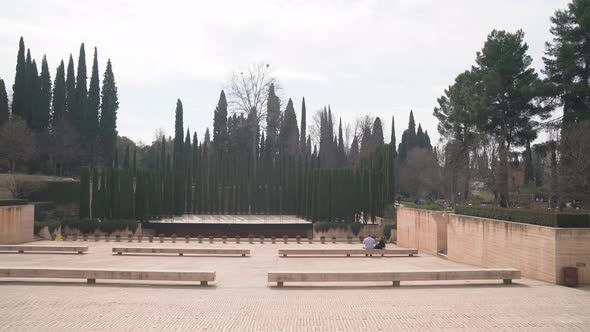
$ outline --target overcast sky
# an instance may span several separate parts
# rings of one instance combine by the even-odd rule
[[[475,54],[482,46],[491,29],[524,30],[535,69],[541,69],[544,43],[551,39],[549,19],[556,9],[566,8],[567,0],[451,0],[315,1],[298,0],[282,1],[245,0],[231,1],[161,1],[103,0],[99,1],[31,0],[1,0],[0,21],[0,77],[4,79],[10,95],[14,78],[19,37],[23,36],[37,63],[46,53],[53,79],[57,65],[71,53],[77,63],[80,43],[85,42],[89,75],[93,47],[98,47],[101,78],[108,58],[112,61],[119,92],[118,134],[150,143],[157,128],[162,128],[168,135],[173,134],[175,102],[179,97],[184,103],[184,122],[202,138],[206,127],[212,127],[213,113],[220,92],[232,72],[254,63],[270,63],[283,88],[282,97],[293,98],[299,121],[301,98],[305,96],[308,114],[330,103],[334,115],[351,122],[357,115],[366,113],[382,117],[387,142],[391,128],[391,116],[395,115],[398,143],[412,108],[416,118],[430,134],[433,141],[439,138],[432,112],[438,98],[458,74],[474,64]]]

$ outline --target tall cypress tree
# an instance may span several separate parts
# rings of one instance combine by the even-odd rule
[[[176,171],[182,169],[182,162],[183,141],[184,137],[183,124],[183,106],[181,100],[177,98],[177,103],[175,113],[175,131],[173,151],[173,166]]]
[[[15,79],[13,87],[12,113],[21,117],[25,118],[26,110],[25,112],[26,104],[26,82],[27,78],[26,73],[25,47],[23,37],[21,37],[19,41],[19,48],[17,56],[17,61]]]
[[[8,121],[9,117],[9,115],[8,98],[4,81],[0,78],[0,127],[6,122]]]
[[[88,93],[87,114],[85,121],[85,128],[92,155],[91,159],[95,159],[94,152],[95,154],[95,146],[97,138],[99,125],[100,92],[99,76],[97,54],[97,50],[95,47],[94,52],[93,63]]]
[[[115,155],[116,140],[118,132],[116,127],[117,113],[119,105],[117,89],[110,58],[107,63],[107,67],[104,74],[103,81],[103,85],[101,93],[101,105],[100,128],[100,135],[102,151],[105,163],[108,165],[112,165]]]
[[[302,101],[301,121],[300,130],[300,145],[302,154],[305,154],[306,150],[306,140],[307,136],[306,131],[306,111],[305,98],[303,98]]]
[[[74,64],[72,54],[70,54],[67,67],[66,76],[66,112],[68,121],[72,124],[74,123],[74,115],[73,117],[74,112],[73,110],[75,107],[76,84]]]
[[[41,123],[42,116],[40,110],[40,100],[41,96],[40,81],[38,73],[36,61],[32,60],[33,61],[29,63],[27,60],[28,65],[27,82],[27,103],[28,105],[26,117],[27,123],[29,127],[37,131],[42,131],[42,121]],[[29,51],[27,59],[30,60],[30,53]]]
[[[51,122],[54,129],[55,128],[60,127],[63,123],[66,111],[66,93],[65,72],[63,59],[59,65],[56,72],[53,89],[52,112]]]
[[[266,139],[269,145],[270,149],[271,155],[274,155],[278,150],[278,137],[280,125],[280,99],[276,96],[275,91],[274,84],[271,84],[269,88],[267,106],[267,115],[266,119],[267,123],[267,132]]]
[[[291,156],[295,155],[298,151],[299,131],[297,127],[297,121],[295,112],[292,101],[290,98],[288,102],[281,125],[280,134],[280,138],[281,152],[285,153]]]
[[[396,142],[395,125],[395,121],[394,116],[392,116],[391,129],[392,127],[391,131],[390,144],[394,152],[395,152],[396,148]]]
[[[379,117],[377,117],[374,121],[372,131],[372,135],[373,145],[375,146],[384,144],[384,138],[382,125],[381,121]]]
[[[213,134],[213,143],[217,151],[222,152],[226,151],[227,147],[228,133],[227,118],[228,114],[227,109],[227,103],[225,94],[223,89],[220,94],[219,101],[214,113]]]
[[[42,59],[41,74],[39,80],[39,95],[38,106],[36,115],[37,115],[34,119],[35,126],[33,127],[40,131],[46,129],[49,125],[51,105],[52,93],[52,84],[47,61],[45,54]]]
[[[88,138],[85,126],[85,120],[87,116],[88,102],[87,77],[87,72],[85,52],[84,43],[82,43],[80,47],[79,57],[77,71],[74,104],[73,113],[74,125],[79,132],[85,144]]]
[[[343,135],[342,122],[340,117],[339,121],[338,136],[338,157],[339,165],[337,166],[341,167],[345,166],[346,162],[346,155],[344,145]]]

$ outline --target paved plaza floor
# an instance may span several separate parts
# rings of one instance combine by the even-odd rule
[[[431,330],[524,331],[529,330],[590,331],[590,287],[569,288],[529,279],[516,280],[514,285],[503,285],[501,280],[464,282],[402,282],[402,287],[391,287],[391,283],[287,284],[282,289],[268,283],[266,272],[276,270],[336,271],[357,270],[415,270],[435,268],[464,268],[469,266],[422,254],[418,257],[278,257],[278,248],[360,248],[358,244],[255,244],[248,244],[243,238],[241,244],[229,243],[173,243],[77,242],[89,246],[88,254],[0,253],[0,266],[41,267],[66,267],[179,270],[216,270],[217,281],[206,287],[170,282],[135,283],[100,280],[94,285],[87,285],[84,280],[0,279],[0,331],[48,331],[65,330],[88,331],[182,331],[418,331]],[[142,255],[112,255],[112,246],[202,247],[207,248],[251,248],[251,257],[221,257]],[[41,241],[34,244],[58,244],[50,241]]]

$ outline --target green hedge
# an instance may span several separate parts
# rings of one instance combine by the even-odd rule
[[[110,234],[118,230],[130,229],[134,233],[138,226],[138,222],[134,220],[105,220],[101,221],[97,219],[74,219],[70,220],[56,221],[54,220],[38,222],[34,222],[35,234],[36,234],[45,226],[49,226],[49,232],[52,233],[60,226],[62,227],[62,232],[67,227],[70,229],[75,229],[79,230],[81,234],[93,234],[97,229],[105,233]]]
[[[326,232],[332,229],[350,230],[354,235],[358,235],[363,225],[357,222],[315,222],[313,225],[315,232]]]
[[[444,206],[436,204],[425,203],[424,205],[418,205],[412,202],[402,202],[402,206],[405,207],[409,208],[426,210],[435,211],[446,211],[444,207]]]
[[[25,205],[27,204],[27,200],[19,199],[8,199],[6,200],[0,200],[0,206],[10,206],[21,205]]]
[[[78,202],[80,198],[80,182],[76,180],[71,181],[47,181],[37,190],[30,193],[29,200],[34,201],[46,201],[58,203],[67,203]]]
[[[568,228],[590,228],[590,214],[563,213],[564,212],[555,213],[521,209],[512,209],[492,207],[457,206],[455,206],[455,211],[456,214],[503,220],[544,226]]]

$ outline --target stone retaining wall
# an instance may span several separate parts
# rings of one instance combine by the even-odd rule
[[[16,244],[30,242],[34,240],[34,205],[10,205],[8,206],[0,206],[0,244]]]
[[[415,248],[423,252],[434,255],[447,249],[447,226],[450,213],[446,212],[415,209],[400,207],[397,210],[397,242],[400,247]]]
[[[536,279],[559,284],[563,283],[562,268],[568,266],[578,266],[579,283],[590,284],[590,269],[587,265],[590,261],[590,229],[584,228],[557,228],[452,214],[450,218],[448,229],[448,258],[453,261],[487,267],[512,267],[520,269],[523,276]]]

